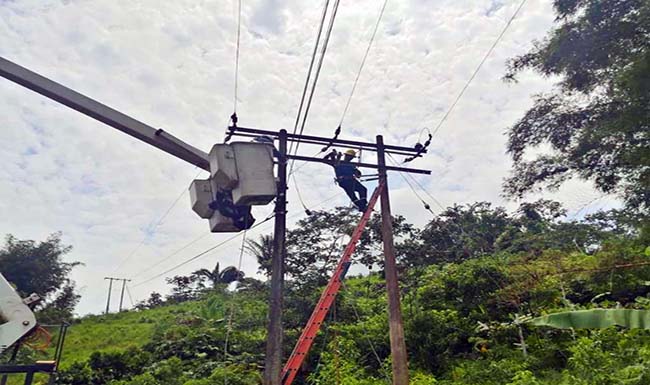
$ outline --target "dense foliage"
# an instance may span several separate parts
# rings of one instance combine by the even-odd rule
[[[650,205],[650,3],[646,0],[554,0],[558,24],[543,41],[536,43],[530,52],[511,60],[506,78],[515,80],[515,75],[525,69],[531,69],[543,75],[561,79],[555,92],[537,96],[533,107],[509,131],[508,151],[514,160],[513,176],[505,183],[506,192],[516,197],[542,186],[557,187],[569,178],[575,176],[592,181],[603,192],[620,194],[630,208],[648,213]],[[526,156],[526,151],[547,144],[552,152],[543,152],[532,159]]]

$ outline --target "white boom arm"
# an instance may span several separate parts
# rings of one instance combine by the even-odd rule
[[[0,322],[5,322],[0,325],[0,353],[2,353],[8,348],[30,332],[36,327],[36,320],[34,315],[30,308],[26,305],[6,279],[0,273]]]

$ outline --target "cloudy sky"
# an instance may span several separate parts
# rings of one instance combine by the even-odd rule
[[[207,174],[184,162],[14,84],[0,78],[0,234],[12,233],[19,238],[41,240],[54,231],[62,231],[64,242],[74,247],[67,260],[84,262],[73,274],[83,296],[78,313],[101,312],[105,304],[107,275],[130,278],[134,302],[147,297],[152,290],[166,292],[163,278],[148,279],[232,236],[228,234],[209,234],[207,222],[192,214],[186,192],[161,222],[161,218],[194,178]],[[0,55],[156,127],[161,127],[204,151],[223,139],[224,129],[233,108],[236,2],[207,0],[0,0]],[[381,132],[389,143],[414,145],[423,126],[434,128],[517,7],[520,0],[390,0],[343,127],[342,137],[371,140]],[[531,104],[531,95],[553,89],[552,80],[525,72],[516,86],[502,83],[506,58],[525,52],[554,25],[550,1],[529,0],[434,140],[429,154],[412,165],[433,170],[433,176],[416,178],[443,206],[485,200],[513,209],[517,203],[502,200],[500,186],[511,165],[505,151],[505,132]],[[322,7],[321,2],[298,0],[243,0],[238,110],[241,125],[275,130],[293,125]],[[330,136],[338,123],[383,0],[342,0],[305,133]],[[347,203],[340,191],[333,183],[329,167],[308,164],[295,174],[307,207],[318,209]],[[613,198],[601,196],[584,183],[572,182],[557,193],[543,195],[564,202],[572,217],[617,204]],[[391,180],[393,210],[420,226],[431,217],[397,173]],[[186,274],[200,267],[237,264],[239,238],[169,274]],[[293,187],[289,193],[291,222],[304,216]],[[245,255],[243,268],[250,276],[256,272],[255,258]],[[252,238],[272,230],[271,220],[248,234]],[[255,215],[262,220],[272,210],[271,206],[255,208]],[[318,149],[302,146],[301,151],[312,156]]]

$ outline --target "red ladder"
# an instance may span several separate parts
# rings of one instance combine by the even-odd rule
[[[334,272],[320,298],[293,351],[282,372],[283,385],[291,385],[298,371],[306,357],[323,322],[340,289],[343,280],[351,264],[350,259],[355,250],[357,244],[369,219],[373,209],[383,188],[383,184],[380,184],[375,190],[361,219],[354,231],[348,244],[345,249],[342,257],[338,263]]]

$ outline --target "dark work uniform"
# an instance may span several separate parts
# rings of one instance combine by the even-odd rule
[[[367,205],[367,190],[356,178],[361,175],[357,168],[349,162],[341,161],[334,166],[337,182],[340,187],[343,188],[346,193],[361,212],[365,212]],[[356,192],[360,195],[357,197]]]
[[[251,206],[242,206],[234,205],[232,198],[232,192],[224,190],[219,190],[216,194],[215,200],[208,205],[214,210],[218,210],[220,214],[233,220],[233,224],[240,230],[245,230],[250,228],[254,224],[255,220],[251,213]]]

